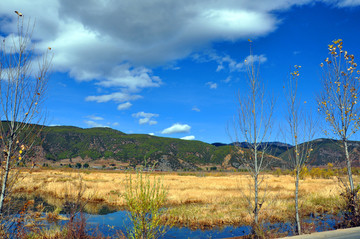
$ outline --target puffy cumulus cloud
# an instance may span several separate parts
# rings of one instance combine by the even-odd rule
[[[129,102],[125,102],[125,103],[118,105],[117,109],[120,110],[124,110],[128,109],[133,105]]]
[[[207,82],[206,85],[209,86],[210,89],[217,89],[218,86],[217,83],[211,82]]]
[[[160,133],[165,134],[171,134],[182,133],[186,133],[190,131],[191,128],[192,127],[186,124],[181,124],[177,123],[175,124],[174,124],[170,127],[165,129]]]
[[[152,133],[148,133],[148,135],[154,136],[156,134]]]
[[[146,66],[161,65],[185,57],[204,46],[209,46],[213,41],[224,40],[231,40],[265,35],[275,30],[279,22],[271,11],[291,7],[292,5],[307,2],[303,0],[296,0],[289,2],[288,0],[260,1],[246,0],[242,1],[226,0],[221,1],[211,0],[191,0],[177,1],[159,0],[138,2],[130,0],[114,1],[80,0],[76,1],[68,0],[55,0],[50,2],[45,0],[35,0],[31,1],[23,0],[2,0],[0,4],[0,15],[3,19],[1,30],[5,32],[10,32],[16,29],[16,15],[13,9],[21,9],[25,17],[36,17],[36,30],[33,35],[39,42],[38,47],[52,46],[55,52],[54,65],[55,69],[69,72],[77,79],[89,79],[102,76],[109,71],[110,76],[106,74],[105,81],[111,76],[111,72],[124,62],[128,62],[133,66]]]
[[[181,138],[181,139],[186,140],[194,140],[195,138],[196,137],[192,135],[190,136],[186,136]]]
[[[109,127],[109,126],[98,123],[94,121],[88,120],[84,121],[84,123],[89,127]]]
[[[17,30],[15,9],[21,11],[26,18],[36,19],[36,24],[33,36],[38,51],[47,49],[50,45],[54,51],[53,70],[68,73],[78,81],[92,81],[99,86],[108,88],[110,93],[127,92],[135,93],[149,87],[158,87],[161,83],[161,79],[153,74],[151,70],[154,66],[165,65],[210,47],[213,42],[226,40],[230,41],[257,37],[266,35],[275,30],[281,21],[277,19],[275,11],[288,9],[295,5],[311,4],[313,0],[260,0],[256,1],[250,0],[193,0],[171,1],[167,0],[137,1],[130,0],[114,1],[82,0],[31,0],[0,0],[0,30],[3,38]],[[340,7],[360,5],[359,0],[323,0],[323,2]],[[92,99],[96,102],[107,102],[110,95],[104,95],[97,98],[90,96],[87,100]],[[226,59],[222,60],[231,67],[236,68],[241,66]],[[219,64],[218,71],[222,70],[224,65]]]
[[[6,33],[13,32],[16,28],[16,16],[14,9],[20,9],[25,17],[36,18],[36,28],[33,35],[39,41],[38,47],[52,46],[55,52],[54,67],[72,73],[76,78],[83,79],[102,76],[107,72],[111,73],[118,66],[126,62],[133,66],[145,66],[162,65],[187,56],[193,52],[210,45],[213,41],[242,39],[253,38],[265,35],[275,30],[280,22],[274,12],[276,10],[285,10],[297,5],[312,3],[312,0],[256,0],[221,0],[186,0],[180,1],[158,0],[137,2],[132,0],[112,1],[84,0],[55,0],[51,1],[43,0],[1,0],[0,5],[0,30]],[[359,5],[360,0],[322,0],[326,3],[339,6],[354,6]]]
[[[140,118],[139,120],[139,124],[146,124],[153,125],[157,124],[157,121],[156,121],[151,118],[156,117],[157,117],[160,115],[158,114],[149,113],[141,112],[137,112],[139,113],[135,113],[131,115],[135,118]]]
[[[138,67],[134,68],[129,66],[129,64],[125,64],[118,66],[114,67],[110,75],[104,80],[99,81],[97,84],[106,87],[127,87],[131,91],[138,91],[138,89],[150,87],[156,87],[160,86],[161,82],[160,78],[156,76],[152,76],[151,70],[143,67]]]

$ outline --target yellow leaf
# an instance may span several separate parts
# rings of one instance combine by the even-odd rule
[[[14,12],[20,17],[22,17],[24,15],[20,12],[16,11]]]

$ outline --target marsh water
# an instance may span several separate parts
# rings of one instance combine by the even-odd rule
[[[168,230],[164,237],[168,239],[173,238],[221,238],[225,238],[239,236],[249,235],[251,231],[251,226],[225,226],[227,227],[217,228],[206,230],[192,230],[186,227],[174,227]],[[105,235],[113,235],[116,230],[120,230],[126,234],[127,228],[131,228],[131,224],[126,211],[119,211],[117,212],[111,213],[104,215],[87,215],[87,222],[89,226],[95,228],[97,227]],[[337,221],[334,216],[328,215],[320,217],[318,215],[314,215],[304,220],[307,223],[314,223],[314,231],[320,231],[333,230]],[[286,233],[290,236],[293,235],[293,228],[291,223],[277,223],[275,224],[265,224],[263,225],[266,230],[275,230],[279,233]]]
[[[95,203],[88,203],[85,207],[85,215],[87,226],[92,230],[98,230],[105,236],[111,236],[115,235],[120,231],[126,235],[128,229],[132,227],[127,211],[111,206],[105,204]],[[205,230],[196,229],[196,230],[185,227],[173,227],[168,230],[164,237],[169,239],[173,238],[224,238],[248,235],[251,231],[251,227],[245,225],[243,226],[227,226],[220,228],[216,228]],[[314,231],[323,231],[335,229],[336,217],[331,215],[312,215],[304,220],[304,222],[312,224]],[[56,207],[64,203],[63,202],[37,195],[32,195],[31,199],[35,201],[33,206],[34,210],[39,204],[43,205],[45,209],[44,212],[49,211],[54,211]],[[265,230],[273,230],[279,233],[285,233],[290,236],[293,235],[293,228],[291,223],[278,223],[272,224],[268,223],[263,225]],[[23,205],[29,198],[24,196],[19,196],[16,201],[19,205]],[[63,210],[61,213],[66,215],[66,211]]]

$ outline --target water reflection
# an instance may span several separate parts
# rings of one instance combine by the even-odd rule
[[[14,213],[18,213],[22,208],[25,203],[30,200],[35,201],[31,209],[31,210],[36,211],[37,206],[41,204],[44,206],[44,212],[53,212],[57,208],[62,208],[60,214],[65,214],[69,213],[69,209],[75,202],[64,199],[55,198],[50,196],[38,195],[40,194],[17,194],[12,197],[11,201],[12,201],[10,210]],[[88,214],[105,215],[111,213],[117,212],[122,208],[110,205],[103,203],[98,203],[86,202],[82,201],[81,203],[84,212]]]
[[[171,228],[165,235],[164,238],[200,238],[224,238],[228,237],[241,236],[249,234],[251,230],[251,226],[243,226],[237,227],[227,226],[229,227],[210,229],[212,230],[193,230],[184,227],[180,228],[176,227]],[[131,228],[132,226],[126,211],[120,211],[105,215],[87,215],[87,224],[95,228],[96,226],[104,235],[111,236],[116,234],[116,231],[122,231],[125,235],[128,228]]]
[[[114,236],[120,231],[126,235],[128,229],[133,227],[132,226],[127,212],[116,207],[101,203],[85,203],[84,209],[87,220],[87,224],[90,228],[99,230],[106,236]],[[228,226],[221,228],[217,228],[206,230],[194,230],[184,227],[173,227],[165,234],[164,238],[214,238],[225,238],[239,236],[249,235],[251,231],[251,226]],[[58,208],[62,208],[60,213],[65,215],[67,214],[66,205],[73,203],[62,199],[41,196],[36,194],[28,195],[26,194],[22,195],[18,194],[14,198],[12,206],[15,213],[17,213],[27,200],[34,200],[33,208],[36,210],[37,205],[44,205],[44,212],[51,212]],[[337,221],[336,221],[334,216],[330,215],[313,215],[303,221],[313,225],[315,231],[333,230]],[[264,224],[265,230],[274,230],[280,233],[285,233],[290,236],[293,235],[293,228],[291,223],[277,223],[273,224]]]
[[[171,228],[163,237],[168,239],[173,238],[223,238],[242,236],[250,234],[251,230],[251,226],[240,226],[236,227],[230,226],[220,228],[216,228],[208,230],[194,230],[184,227],[180,228],[176,227]],[[89,225],[95,228],[96,226],[105,235],[111,236],[115,234],[116,230],[119,230],[126,234],[128,228],[132,226],[126,211],[119,211],[117,212],[105,215],[87,215]],[[303,221],[314,226],[314,231],[322,231],[333,230],[337,221],[335,216],[330,215],[313,215]],[[278,223],[272,224],[268,223],[263,225],[266,230],[273,230],[279,233],[284,233],[290,236],[294,235],[293,230],[294,228],[291,223]]]

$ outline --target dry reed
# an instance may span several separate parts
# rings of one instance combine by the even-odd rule
[[[248,211],[246,198],[249,194],[249,183],[247,174],[232,173],[212,174],[198,174],[191,175],[172,173],[165,173],[161,175],[164,184],[168,189],[168,201],[167,205],[169,209],[166,218],[170,219],[179,224],[188,226],[205,228],[222,225],[249,224],[252,220],[251,215]],[[84,201],[95,202],[100,202],[121,207],[125,204],[122,195],[127,173],[123,172],[88,171],[39,170],[26,176],[16,188],[16,192],[35,193],[43,195],[50,204],[59,204],[67,197],[76,197],[77,183],[80,175],[85,186],[85,191],[82,196]],[[260,218],[273,222],[281,222],[291,220],[294,213],[294,178],[288,175],[274,176],[269,174],[264,176],[263,186],[266,192],[266,199],[261,212]],[[337,213],[342,202],[339,196],[341,190],[335,177],[328,179],[314,179],[308,178],[301,180],[300,189],[300,205],[302,217],[313,213]],[[354,180],[359,181],[358,175]]]

